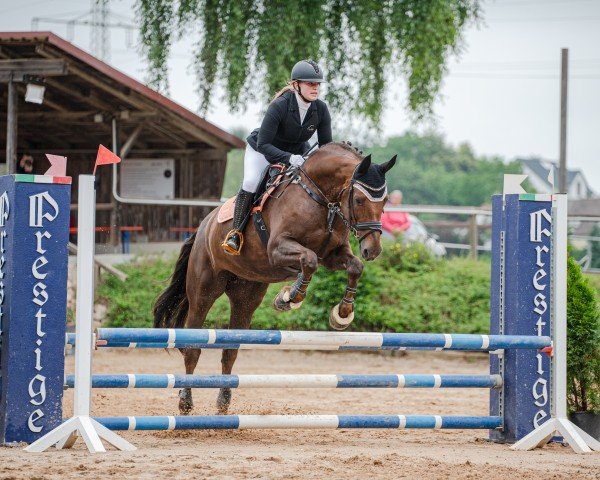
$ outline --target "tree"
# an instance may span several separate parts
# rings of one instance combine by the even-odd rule
[[[489,203],[491,194],[502,193],[503,177],[504,173],[521,173],[521,165],[517,162],[506,163],[499,157],[476,156],[469,145],[463,144],[455,148],[448,144],[440,134],[431,133],[423,135],[409,132],[401,136],[390,137],[383,146],[362,147],[364,151],[371,154],[376,162],[380,163],[394,155],[398,155],[397,165],[386,176],[389,191],[398,188],[403,191],[405,202],[409,204],[426,204],[476,206]],[[530,188],[526,183],[525,188]]]
[[[408,93],[408,108],[417,120],[429,116],[450,55],[460,52],[462,35],[466,27],[478,19],[480,0],[178,0],[138,0],[136,7],[144,50],[150,65],[150,84],[161,91],[168,91],[167,62],[173,41],[188,35],[198,38],[193,64],[198,84],[201,111],[205,112],[211,101],[215,85],[222,81],[230,109],[237,112],[253,100],[266,100],[285,84],[294,62],[305,57],[321,61],[328,77],[326,100],[339,115],[348,114],[357,115],[378,126],[383,107],[386,82],[391,78],[402,76],[406,78]],[[262,91],[255,92],[256,85],[263,86]]]

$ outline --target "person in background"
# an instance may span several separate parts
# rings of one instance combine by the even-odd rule
[[[409,228],[411,223],[409,215],[407,212],[397,211],[384,211],[381,218],[381,219],[384,236],[388,238],[395,238],[397,234],[405,232]],[[402,205],[403,193],[399,190],[395,190],[390,193],[388,203],[385,208],[394,207],[398,207]]]
[[[18,174],[33,174],[33,163],[34,161],[32,155],[28,153],[23,153],[17,165],[16,172]]]

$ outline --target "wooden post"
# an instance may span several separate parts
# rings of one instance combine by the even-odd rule
[[[478,243],[478,238],[477,217],[475,214],[470,215],[469,226],[470,253],[470,258],[477,259],[478,255],[478,249],[477,251]]]
[[[561,104],[560,113],[560,141],[559,172],[559,193],[568,193],[567,176],[566,151],[567,129],[567,105],[568,83],[568,49],[561,49],[561,91],[560,100]]]
[[[110,231],[110,245],[116,248],[119,245],[120,239],[118,228],[119,206],[116,199],[111,194],[111,202],[112,208],[110,212],[110,226],[112,227]],[[112,150],[115,155],[119,155],[118,134],[118,126],[116,117],[113,117],[111,124],[112,128]],[[116,187],[118,191],[118,185]]]
[[[18,115],[18,104],[17,89],[12,77],[8,83],[7,123],[6,150],[6,154],[7,174],[12,174],[16,172],[17,156],[17,137]]]

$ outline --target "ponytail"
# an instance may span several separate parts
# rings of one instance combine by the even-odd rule
[[[273,101],[288,91],[295,91],[292,80],[288,81],[285,87],[284,87],[275,94],[271,101]]]

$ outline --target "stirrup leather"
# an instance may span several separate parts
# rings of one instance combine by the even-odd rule
[[[224,240],[221,245],[224,251],[229,254],[235,256],[239,256],[244,243],[244,239],[243,234],[240,230],[236,229],[231,229],[227,234]],[[227,241],[233,234],[237,234],[240,238],[239,247],[237,250],[231,247],[227,242]]]

